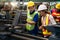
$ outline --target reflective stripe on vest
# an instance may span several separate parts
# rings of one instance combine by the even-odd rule
[[[43,35],[52,35],[50,34],[52,33],[47,30],[43,28],[42,31],[43,31]],[[46,26],[49,24],[49,14],[47,14],[46,17],[46,24],[45,22]]]
[[[46,25],[50,24],[49,23],[49,14],[47,14],[46,19]]]
[[[53,11],[52,16],[60,16],[60,13],[54,12]]]
[[[44,25],[44,26],[49,24],[49,17],[48,19],[49,15],[48,13],[46,16],[46,17],[45,21],[42,16],[42,20],[41,20]]]
[[[27,17],[27,22],[29,21],[33,21],[34,16],[38,13],[36,12],[34,12],[31,16],[29,11],[28,10]],[[27,23],[26,26],[26,29],[30,31],[34,29],[35,25],[32,25]]]

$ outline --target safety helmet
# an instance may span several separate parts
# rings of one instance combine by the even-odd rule
[[[42,5],[44,4],[40,5],[38,8],[38,11],[45,10],[47,9],[46,5]]]
[[[59,9],[60,9],[60,3],[58,3],[57,5],[56,3],[56,8]]]
[[[35,5],[33,1],[29,1],[27,5],[27,7],[30,7]]]

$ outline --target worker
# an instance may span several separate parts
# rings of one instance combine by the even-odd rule
[[[60,23],[60,3],[56,4],[56,5],[55,9],[56,7],[55,11],[52,11],[52,15],[55,19],[57,23]]]
[[[46,37],[50,36],[52,33],[45,28],[44,26],[52,25],[56,24],[56,23],[52,15],[49,14],[47,9],[46,5],[43,4],[39,6],[38,11],[41,15],[42,17],[41,16],[41,21],[42,25],[38,28],[41,29],[42,29],[43,33],[43,36]]]
[[[33,1],[29,1],[27,5],[28,10],[27,11],[27,19],[26,30],[27,30],[29,34],[36,35],[37,35],[38,31],[38,25],[37,27],[38,17],[38,12],[36,12],[35,7],[35,5]]]

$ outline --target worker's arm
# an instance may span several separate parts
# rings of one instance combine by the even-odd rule
[[[49,16],[50,21],[52,24],[50,25],[55,25],[56,23],[52,15]]]
[[[44,27],[42,24],[39,28],[39,29],[43,29]]]
[[[31,24],[35,24],[35,22],[33,21],[28,21],[27,23]]]

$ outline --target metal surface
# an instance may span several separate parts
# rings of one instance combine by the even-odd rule
[[[23,33],[15,32],[16,35],[18,35],[31,38],[42,40],[49,40],[47,38],[39,37],[41,36],[36,36],[25,33]]]
[[[12,24],[14,26],[15,26],[19,23],[18,22],[20,16],[20,12],[18,11],[16,11],[16,15]]]
[[[17,38],[24,40],[35,40],[27,37],[21,36],[14,34],[13,34],[10,36]]]

